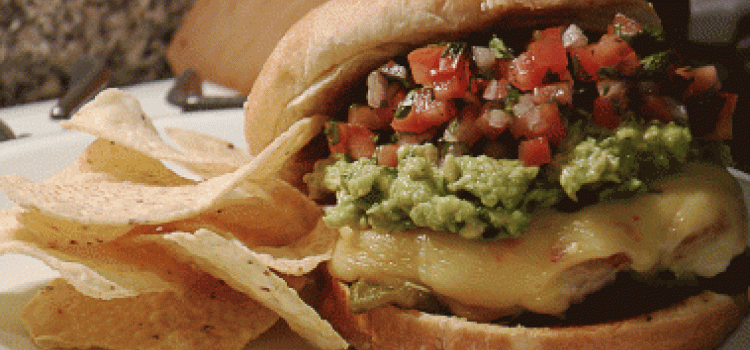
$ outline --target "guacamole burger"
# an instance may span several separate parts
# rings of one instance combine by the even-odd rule
[[[489,349],[614,348],[710,349],[741,321],[747,307],[746,270],[747,212],[739,186],[725,169],[722,140],[731,137],[731,117],[737,97],[721,91],[712,67],[687,67],[662,35],[658,18],[649,5],[641,1],[421,1],[405,2],[332,0],[311,12],[287,32],[264,66],[245,104],[247,142],[256,153],[295,121],[318,114],[331,116],[324,133],[305,148],[282,176],[301,186],[327,207],[325,221],[342,232],[322,282],[321,312],[357,348]]]

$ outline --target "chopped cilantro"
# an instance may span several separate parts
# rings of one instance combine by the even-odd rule
[[[504,42],[500,38],[495,37],[489,41],[489,47],[498,59],[508,60],[514,58],[511,49],[506,46]]]
[[[620,77],[620,73],[613,67],[607,66],[603,66],[605,67],[601,67],[597,73],[598,77],[604,79],[619,79]]]
[[[399,119],[404,119],[410,112],[414,102],[416,90],[410,90],[404,99],[399,104],[394,114],[394,118]]]
[[[643,70],[643,72],[649,76],[658,75],[665,73],[672,63],[673,59],[673,51],[668,50],[660,52],[647,56],[640,60]]]
[[[462,55],[465,51],[467,44],[464,42],[449,42],[448,41],[446,50],[441,54],[441,57],[446,57],[453,56],[453,57]]]
[[[572,63],[573,75],[579,79],[585,81],[589,81],[593,80],[593,79],[583,67],[578,56],[574,55],[570,55],[572,56]]]
[[[326,125],[324,132],[329,139],[329,143],[332,145],[336,145],[337,144],[341,141],[339,133],[339,129],[338,122],[334,121],[329,121]]]
[[[521,91],[516,88],[512,86],[509,86],[507,90],[507,94],[505,98],[505,112],[506,112],[512,115],[512,108],[519,100],[522,94]]]

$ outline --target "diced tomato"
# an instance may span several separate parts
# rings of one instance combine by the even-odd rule
[[[625,56],[615,68],[617,71],[626,76],[634,76],[638,71],[641,67],[641,63],[637,55],[634,51],[632,51]]]
[[[599,64],[594,59],[593,51],[590,44],[589,46],[578,48],[571,48],[570,51],[573,62],[573,70],[576,79],[582,81],[594,81],[598,80],[598,72],[600,68]]]
[[[529,44],[527,50],[515,58],[509,67],[508,78],[513,85],[519,89],[525,91],[529,91],[543,83],[545,78],[548,73],[558,74],[560,76],[565,76],[567,72],[567,59],[566,50],[563,45],[562,38],[563,27],[554,27],[536,33],[537,38]]]
[[[426,46],[412,51],[407,56],[413,80],[418,84],[426,85],[432,81],[432,72],[436,70],[439,66],[440,57],[448,46]]]
[[[325,132],[329,147],[331,153],[341,153],[346,154],[348,150],[348,131],[349,129],[345,126],[342,127],[343,123],[333,122],[326,123]]]
[[[643,95],[643,101],[640,107],[640,112],[648,119],[657,120],[663,123],[667,123],[674,120],[675,116],[664,97],[659,95]]]
[[[526,166],[540,166],[551,162],[551,152],[550,145],[547,139],[543,136],[527,140],[520,141],[518,155],[519,153],[519,160]]]
[[[677,68],[674,73],[690,83],[684,92],[682,98],[683,100],[694,97],[698,97],[712,89],[720,89],[720,83],[716,69],[714,66],[703,66],[705,67],[693,68]]]
[[[513,116],[508,113],[498,105],[489,103],[484,106],[484,107],[477,121],[477,123],[483,131],[483,134],[489,139],[496,139],[512,126],[514,120]]]
[[[614,105],[611,99],[600,96],[596,98],[594,102],[592,122],[597,125],[611,130],[617,128],[621,122],[620,116],[616,114]]]
[[[451,142],[459,142],[467,146],[471,146],[482,137],[484,132],[482,126],[479,122],[479,117],[481,110],[481,105],[477,104],[469,104],[462,109],[458,118],[452,120],[449,124],[444,133],[444,139]]]
[[[508,59],[497,59],[493,67],[493,75],[495,79],[507,78],[512,61],[512,60]]]
[[[621,34],[629,36],[635,35],[641,32],[643,28],[641,24],[634,20],[621,13],[617,13],[614,18],[612,23],[608,27],[608,34],[616,34],[616,28]]]
[[[599,67],[610,67],[617,68],[627,57],[630,61],[635,56],[631,55],[634,51],[626,41],[613,34],[604,34],[598,42],[592,45],[591,50],[592,48],[593,59]]]
[[[469,85],[469,76],[468,69],[466,74],[458,74],[451,76],[445,80],[435,82],[429,87],[433,87],[435,99],[442,100],[446,100],[454,98],[461,98],[466,95]]]
[[[490,85],[491,81],[483,78],[477,77],[473,77],[470,79],[469,88],[469,92],[474,95],[479,95],[483,93],[487,88]]]
[[[564,31],[565,27],[552,27],[535,32],[535,39],[530,43],[527,51],[531,52],[535,55],[537,62],[541,65],[546,67],[549,72],[563,76],[567,70],[568,61],[563,41],[562,35]]]
[[[433,135],[429,133],[414,134],[412,133],[397,133],[398,140],[397,145],[401,146],[402,145],[407,144],[416,145],[424,143],[430,141],[433,137]]]
[[[345,123],[329,122],[326,127],[326,133],[331,153],[344,153],[355,159],[366,157],[371,157],[375,151],[375,134],[371,131],[359,125]]]
[[[398,165],[398,156],[397,152],[399,146],[395,144],[388,144],[377,147],[376,154],[377,164],[386,166],[395,167]]]
[[[573,101],[573,81],[567,81],[565,82],[561,82],[539,86],[535,87],[533,91],[534,103],[540,103],[553,102],[562,105],[571,105]]]
[[[530,91],[536,86],[541,85],[547,73],[546,69],[535,64],[535,57],[532,53],[524,52],[517,56],[512,62],[509,68],[508,77],[509,81],[517,88],[523,91]]]
[[[372,157],[376,149],[375,138],[373,134],[362,133],[353,135],[349,143],[349,156],[354,159],[367,158]]]
[[[507,79],[503,78],[498,80],[496,79],[491,80],[484,91],[482,97],[486,100],[499,101],[505,98],[512,87]]]
[[[366,128],[370,130],[380,130],[388,127],[392,119],[392,114],[389,119],[385,113],[378,113],[378,110],[366,105],[352,105],[348,111],[348,123],[358,125]]]
[[[544,104],[535,105],[523,114],[517,117],[510,130],[517,139],[524,138],[530,139],[544,136],[552,145],[558,145],[567,134],[565,126],[560,114],[557,104],[551,103],[542,103]]]
[[[431,77],[442,81],[445,77],[457,74],[463,74],[467,73],[468,65],[468,58],[461,52],[452,52],[451,48],[448,46],[440,56],[438,62],[437,70],[431,73]]]
[[[398,108],[400,104],[404,99],[407,93],[404,88],[402,88],[393,93],[389,93],[389,98],[386,106],[380,108],[376,108],[375,111],[380,119],[390,124],[393,121],[395,113]]]
[[[738,98],[738,95],[733,93],[719,92],[720,96],[724,99],[724,104],[719,113],[715,130],[711,134],[707,135],[709,139],[718,140],[732,140],[732,121]]]
[[[447,45],[442,46],[430,46],[417,49],[407,55],[413,78],[416,83],[434,89],[435,99],[444,100],[452,98],[460,98],[464,96],[469,86],[469,80],[470,74],[469,67],[469,63],[464,54],[458,54],[450,53]]]
[[[419,134],[424,132],[431,128],[442,124],[455,117],[456,111],[452,101],[436,100],[433,95],[432,89],[426,88],[413,90],[411,98],[404,99],[404,103],[411,103],[408,114],[402,118],[394,118],[391,125],[396,132],[406,132]]]

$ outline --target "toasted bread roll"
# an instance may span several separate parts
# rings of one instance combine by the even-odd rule
[[[473,33],[498,34],[514,29],[539,27],[575,23],[586,30],[604,30],[616,13],[622,13],[646,25],[660,27],[660,20],[647,2],[635,0],[567,0],[531,1],[513,0],[410,0],[398,2],[388,1],[337,0],[328,2],[310,12],[292,27],[280,41],[264,65],[255,82],[245,105],[245,135],[251,152],[256,154],[295,121],[317,113],[330,115],[345,108],[347,91],[374,68],[422,44],[466,38]]]
[[[631,318],[599,324],[568,327],[511,327],[494,324],[471,322],[461,318],[428,314],[414,310],[405,310],[392,306],[382,307],[363,314],[353,314],[345,305],[349,304],[346,285],[328,278],[328,291],[321,303],[320,312],[356,349],[394,349],[455,350],[463,349],[486,350],[511,350],[515,349],[534,350],[563,349],[590,350],[651,350],[658,349],[681,350],[708,350],[717,347],[741,321],[747,312],[748,301],[747,294],[729,296],[707,291],[684,300],[668,308]]]

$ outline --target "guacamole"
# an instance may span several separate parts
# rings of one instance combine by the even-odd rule
[[[337,194],[337,203],[327,209],[324,219],[329,226],[402,230],[423,227],[439,231],[456,233],[468,239],[491,239],[519,236],[530,222],[534,209],[556,205],[565,195],[576,200],[576,193],[585,186],[595,184],[603,185],[602,195],[624,194],[629,195],[647,190],[647,183],[660,174],[656,169],[664,173],[686,161],[691,139],[689,129],[672,123],[639,125],[633,122],[624,124],[611,132],[588,135],[571,134],[571,139],[581,139],[566,156],[559,157],[558,172],[541,173],[538,166],[524,166],[518,159],[495,159],[485,155],[447,155],[441,159],[437,147],[431,144],[401,146],[398,150],[398,165],[394,167],[378,165],[375,158],[361,158],[352,162],[343,157],[323,168],[322,185]]]
[[[557,191],[553,189],[529,202],[527,195],[532,189],[539,171],[539,167],[524,167],[518,160],[496,159],[485,156],[447,156],[439,165],[436,145],[426,144],[422,145],[406,145],[398,148],[399,162],[396,168],[377,165],[374,159],[363,158],[352,162],[342,159],[326,168],[324,184],[328,189],[337,192],[337,204],[327,210],[324,219],[328,225],[336,227],[349,226],[364,228],[371,227],[389,230],[399,230],[421,227],[426,227],[436,230],[456,233],[467,238],[495,238],[499,236],[518,235],[530,218],[529,214],[535,205],[549,198],[557,198]]]
[[[692,138],[689,128],[672,123],[640,125],[634,121],[622,125],[611,132],[609,136],[601,137],[585,136],[577,143],[569,154],[563,156],[564,161],[559,174],[559,183],[570,198],[577,199],[576,192],[586,185],[601,183],[608,183],[613,186],[602,192],[601,197],[613,193],[624,193],[642,192],[648,189],[644,179],[654,178],[667,173],[677,165],[686,161]]]

